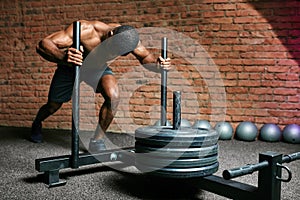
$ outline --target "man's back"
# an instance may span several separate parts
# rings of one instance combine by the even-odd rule
[[[80,20],[81,24],[81,44],[86,52],[84,53],[88,53],[101,43],[107,36],[108,32],[112,30],[116,27],[120,25],[118,24],[106,24],[102,22],[98,21],[92,21]],[[71,31],[72,31],[72,25],[66,30]]]

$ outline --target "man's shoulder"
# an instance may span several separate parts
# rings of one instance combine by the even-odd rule
[[[79,20],[79,23],[80,21],[82,27],[88,29],[92,28],[96,29],[97,28],[104,28],[108,26],[109,25],[105,23],[100,21],[93,21],[83,20]]]
[[[111,27],[117,27],[122,25],[118,23],[108,23],[110,24],[106,24]]]
[[[82,19],[80,20],[79,20],[81,24],[82,27],[86,29],[95,29],[97,31],[109,30],[109,29],[120,26],[122,25],[118,23],[105,23],[101,21],[96,21],[98,20],[91,21]]]

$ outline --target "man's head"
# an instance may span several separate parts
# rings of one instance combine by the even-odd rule
[[[104,39],[106,39],[121,33],[126,32],[127,32],[134,37],[137,33],[134,27],[127,25],[122,25],[115,27],[107,32],[107,33],[104,37]]]
[[[132,52],[137,45],[139,41],[139,37],[138,33],[134,27],[127,25],[123,25],[116,27],[107,33],[107,38],[114,37],[117,42],[118,40],[118,45],[114,47],[117,47],[125,49],[131,48],[131,50]],[[126,52],[127,53],[122,55],[126,55],[130,52]]]
[[[115,35],[121,33],[125,31],[135,30],[135,28],[131,26],[127,25],[122,25],[120,26],[119,26],[113,29],[112,32],[113,30],[113,35]]]

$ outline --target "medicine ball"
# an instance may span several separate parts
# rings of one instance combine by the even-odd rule
[[[211,124],[206,120],[196,120],[193,125],[192,128],[199,129],[203,129],[210,130],[211,128]]]
[[[258,130],[255,124],[251,122],[247,121],[243,122],[242,122],[237,126],[236,131],[236,138],[240,140],[247,141],[254,141],[256,138],[258,134]]]
[[[189,120],[185,119],[181,119],[180,127],[184,127],[188,128],[192,127],[192,125]]]
[[[289,124],[291,125],[287,125],[283,130],[283,137],[284,141],[290,143],[299,144],[300,142],[300,126],[296,124]]]
[[[228,140],[232,139],[233,133],[233,128],[229,122],[219,122],[215,125],[214,129],[218,132],[219,136],[219,139],[224,140]]]
[[[282,137],[282,133],[280,128],[276,124],[268,123],[263,125],[260,131],[260,139],[264,141],[271,142],[276,142],[280,141]]]
[[[157,120],[154,125],[155,126],[161,126],[161,120]],[[171,126],[171,123],[168,119],[166,122],[166,126]]]

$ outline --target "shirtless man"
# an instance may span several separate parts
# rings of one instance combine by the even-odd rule
[[[85,57],[96,47],[102,42],[113,35],[120,33],[129,29],[134,29],[130,26],[122,26],[118,24],[108,24],[98,21],[92,21],[80,20],[81,26],[81,39],[80,43],[82,48],[79,51],[71,47],[73,42],[73,24],[72,24],[64,30],[56,32],[48,36],[39,42],[36,49],[41,56],[48,61],[57,63],[57,68],[52,80],[48,97],[48,102],[40,108],[32,125],[31,141],[38,143],[42,142],[42,121],[43,121],[58,110],[64,102],[67,102],[71,99],[73,87],[75,71],[73,65],[75,64],[81,66]],[[119,95],[117,82],[110,68],[108,66],[104,71],[99,81],[96,92],[100,92],[105,100],[99,112],[99,121],[98,126],[95,131],[94,137],[90,139],[89,147],[89,151],[96,152],[106,149],[103,139],[105,133],[113,119],[119,100]],[[139,42],[136,47],[131,53],[137,58],[142,65],[147,65],[146,69],[157,72],[160,72],[161,68],[167,70],[171,69],[170,59],[156,58]]]

